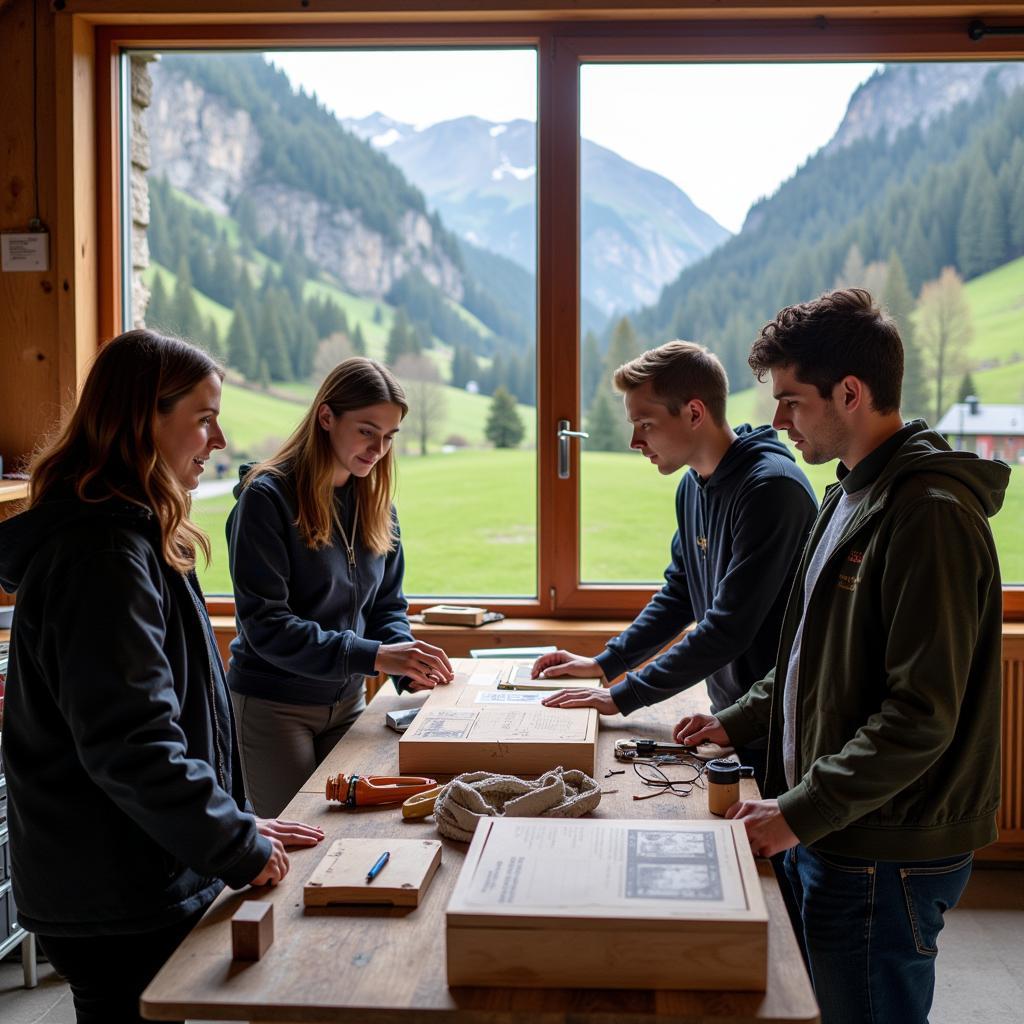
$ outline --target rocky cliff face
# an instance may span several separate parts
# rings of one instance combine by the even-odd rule
[[[888,64],[857,89],[851,98],[845,117],[835,135],[825,148],[825,153],[841,149],[859,139],[872,136],[883,129],[889,142],[903,129],[915,123],[923,130],[938,117],[963,101],[972,101],[978,97],[990,75],[1005,93],[1024,86],[1024,63],[959,63]]]
[[[314,194],[270,180],[259,170],[262,141],[248,112],[231,107],[222,97],[207,92],[195,82],[156,63],[150,66],[153,84],[151,105],[146,113],[151,151],[150,173],[165,176],[171,184],[218,214],[229,214],[235,201],[243,194],[253,201],[260,217],[260,233],[270,235],[277,229],[291,244],[301,237],[306,256],[335,277],[347,291],[380,299],[409,269],[418,268],[428,280],[456,302],[463,298],[462,274],[438,244],[429,218],[410,208],[400,218],[399,242],[394,242],[364,224],[360,211],[331,204]]]

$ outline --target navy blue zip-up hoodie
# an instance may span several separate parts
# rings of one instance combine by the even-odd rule
[[[597,660],[609,682],[627,671],[625,679],[611,688],[612,697],[622,714],[659,702],[705,679],[714,712],[731,705],[774,666],[783,615],[794,573],[816,514],[817,502],[808,480],[772,427],[743,425],[713,474],[705,481],[691,468],[679,483],[676,498],[678,528],[671,545],[671,562],[665,573],[665,584],[627,630],[610,641]],[[641,672],[629,671],[659,651],[693,621],[697,626]]]
[[[77,936],[136,933],[169,926],[210,904],[224,884],[241,888],[261,872],[272,851],[246,807],[222,667],[194,573],[185,578],[162,559],[158,522],[147,509],[116,501],[91,504],[68,498],[46,501],[0,525],[0,585],[17,593],[6,694],[3,753],[8,785],[14,895],[22,925],[37,934]]]
[[[310,550],[297,529],[297,503],[292,479],[263,473],[248,485],[234,488],[238,501],[227,522],[230,564],[235,596],[238,636],[232,642],[228,679],[229,689],[240,694],[292,704],[327,706],[352,695],[372,673],[380,645],[412,641],[403,589],[404,559],[400,539],[386,556],[375,555],[355,538],[355,567],[350,566],[341,537],[319,551]],[[334,491],[342,520],[351,541],[354,506],[354,481]],[[392,510],[395,533],[398,538],[398,521]],[[243,479],[249,467],[243,465],[239,473]]]

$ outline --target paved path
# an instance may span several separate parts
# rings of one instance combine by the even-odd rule
[[[209,481],[201,481],[198,486],[192,493],[194,499],[199,500],[215,497],[231,493],[237,481],[233,480],[213,480]]]

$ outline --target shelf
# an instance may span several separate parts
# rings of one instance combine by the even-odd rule
[[[17,480],[0,480],[0,503],[23,500],[28,497],[28,482]]]

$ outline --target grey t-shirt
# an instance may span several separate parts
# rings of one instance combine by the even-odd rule
[[[797,693],[797,679],[804,624],[811,595],[821,570],[849,522],[870,490],[870,485],[842,496],[809,562],[804,583],[804,600],[803,611],[792,645],[787,667],[784,694],[784,716],[783,745],[784,767],[787,784],[791,788],[795,785]]]

